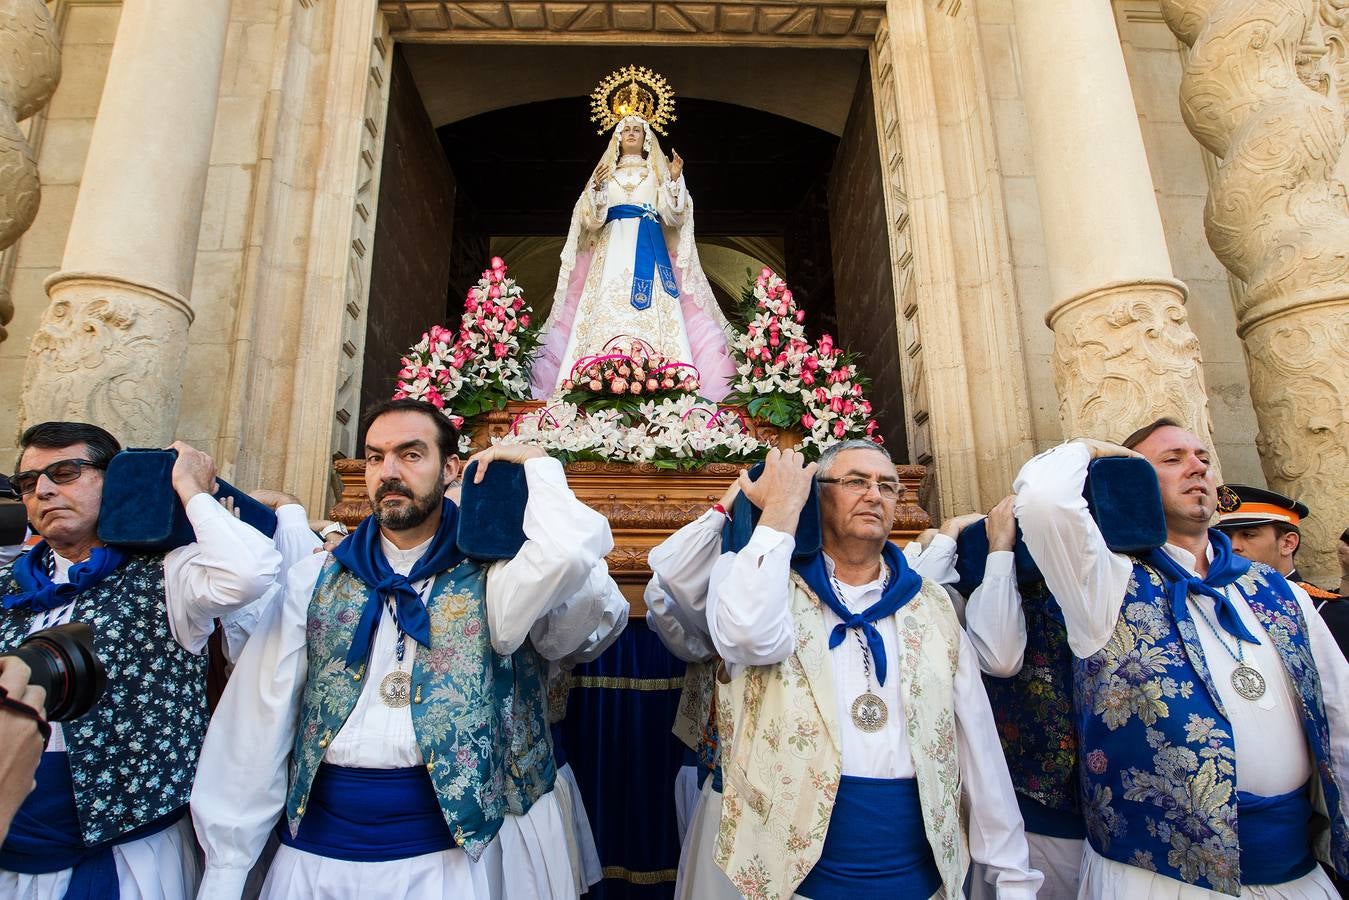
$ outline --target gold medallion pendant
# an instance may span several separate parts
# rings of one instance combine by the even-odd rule
[[[409,673],[401,670],[395,670],[386,675],[380,683],[379,692],[380,699],[386,706],[396,709],[409,706],[411,691],[411,678]]]
[[[874,733],[882,729],[888,718],[888,709],[883,699],[874,693],[868,691],[856,697],[851,708],[851,717],[858,730],[869,733]]]
[[[1249,665],[1241,664],[1232,672],[1231,679],[1234,688],[1240,696],[1248,700],[1258,700],[1266,693],[1266,681],[1260,671]]]

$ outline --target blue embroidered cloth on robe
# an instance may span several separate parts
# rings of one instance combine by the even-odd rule
[[[320,763],[298,831],[293,838],[284,819],[275,831],[283,844],[324,857],[357,862],[382,862],[410,858],[453,848],[456,844],[443,815],[430,775],[424,766],[393,769],[350,768]]]
[[[36,786],[16,815],[0,853],[0,869],[33,875],[73,869],[63,900],[116,900],[119,895],[119,881],[111,847],[151,836],[176,824],[188,812],[185,805],[163,817],[108,841],[92,845],[83,842],[67,754],[63,752],[44,752],[35,775]]]
[[[815,900],[928,900],[941,886],[941,878],[927,838],[916,779],[885,779],[842,775],[820,859],[797,889],[797,894]]]
[[[625,219],[639,218],[638,233],[633,271],[632,306],[640,311],[650,307],[654,289],[654,275],[658,270],[662,287],[672,297],[678,297],[679,293],[661,226],[661,218],[653,207],[624,204],[609,208],[605,223]]]

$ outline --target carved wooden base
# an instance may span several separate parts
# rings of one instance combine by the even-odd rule
[[[679,528],[698,517],[718,499],[740,471],[740,466],[717,462],[697,470],[684,472],[659,469],[648,464],[577,462],[566,467],[568,483],[582,501],[609,518],[616,546],[607,559],[610,572],[632,604],[634,616],[645,615],[641,594],[651,574],[646,562],[647,552]],[[371,512],[364,480],[364,461],[360,459],[337,460],[335,467],[343,488],[342,496],[328,517],[354,527]],[[926,469],[922,465],[897,466],[897,471],[906,488],[906,499],[900,504],[892,538],[902,545],[931,524],[929,516],[915,501]]]

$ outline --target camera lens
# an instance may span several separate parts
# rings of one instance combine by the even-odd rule
[[[46,689],[47,720],[55,722],[76,719],[88,712],[101,697],[106,686],[106,669],[93,650],[94,634],[86,623],[73,622],[29,635],[11,654],[21,659],[31,668],[30,683]]]

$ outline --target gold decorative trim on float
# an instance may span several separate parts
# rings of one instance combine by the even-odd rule
[[[618,866],[607,866],[602,869],[604,879],[616,879],[635,884],[649,885],[675,881],[677,877],[677,869],[669,869],[646,871],[634,871]]]
[[[631,690],[650,692],[683,689],[684,677],[660,678],[635,678],[615,676],[571,676],[568,687],[572,689],[585,689],[589,688]]]

